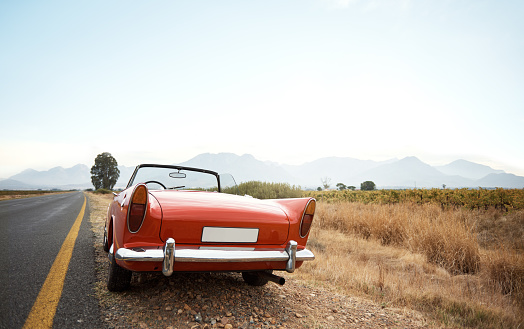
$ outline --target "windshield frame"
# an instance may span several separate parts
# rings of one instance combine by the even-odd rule
[[[149,164],[141,164],[137,166],[136,167],[128,183],[126,189],[136,184],[131,184],[134,180],[139,169],[149,167],[162,168],[178,170],[183,170],[199,172],[213,175],[216,177],[218,189],[218,192],[221,192],[221,187],[220,176],[217,172],[210,170],[190,167],[174,165],[169,165]]]

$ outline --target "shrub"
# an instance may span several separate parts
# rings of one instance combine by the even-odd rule
[[[112,193],[112,191],[107,189],[100,188],[100,189],[95,190],[94,193],[101,194],[108,194]]]
[[[411,243],[413,250],[424,254],[431,263],[441,266],[453,274],[459,274],[476,273],[479,268],[480,257],[478,244],[474,235],[465,226],[449,221],[445,221],[435,225],[418,223],[419,225],[412,234],[413,239]]]
[[[301,197],[303,192],[302,192],[301,188],[296,186],[285,183],[274,183],[255,181],[250,181],[239,184],[238,188],[240,195],[249,195],[255,198],[262,199],[271,199],[294,198]]]
[[[524,306],[524,256],[502,248],[497,251],[488,253],[484,266],[485,265],[489,279],[498,286],[503,294],[511,295]]]

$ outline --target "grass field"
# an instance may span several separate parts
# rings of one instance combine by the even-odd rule
[[[317,210],[307,246],[316,254],[316,261],[305,263],[293,276],[319,286],[327,286],[341,293],[369,298],[384,307],[403,308],[420,311],[440,326],[472,328],[524,328],[524,210],[521,206],[522,190],[496,191],[473,191],[455,190],[445,191],[443,200],[436,191],[427,190],[423,191],[414,190],[397,193],[376,191],[372,196],[366,192],[331,191],[314,195],[318,199]],[[268,184],[250,184],[255,188],[263,188],[259,192],[246,189],[245,194],[256,195],[273,195]],[[296,197],[296,188],[276,186],[278,191],[287,190],[281,197]],[[96,196],[110,201],[111,195],[100,195]],[[313,192],[302,192],[310,197]],[[442,200],[453,201],[444,204]]]
[[[0,190],[0,200],[15,199],[33,197],[37,196],[53,194],[68,193],[68,191],[54,191],[32,190]]]
[[[516,328],[524,324],[524,210],[507,213],[496,210],[443,209],[439,205],[406,203],[394,204],[369,204],[345,202],[328,203],[319,202],[308,245],[318,257],[315,261],[303,265],[296,276],[320,285],[329,284],[348,294],[365,295],[386,306],[405,307],[421,311],[444,325],[463,327],[486,328]]]

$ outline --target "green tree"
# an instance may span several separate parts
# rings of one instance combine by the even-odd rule
[[[347,186],[347,189],[354,191],[355,191],[356,187],[354,186]]]
[[[374,182],[370,181],[366,181],[362,183],[360,189],[364,191],[371,191],[376,189],[376,186]]]
[[[341,191],[346,189],[347,187],[345,184],[341,183],[337,183],[336,185],[339,190]]]
[[[105,152],[98,155],[95,159],[95,163],[91,169],[91,179],[93,186],[97,189],[103,188],[111,190],[117,182],[120,172],[118,168],[118,164],[115,158],[108,152]]]

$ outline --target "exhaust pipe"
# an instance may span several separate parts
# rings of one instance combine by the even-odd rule
[[[259,276],[272,282],[276,283],[280,285],[284,285],[285,283],[285,278],[263,271],[259,271],[261,272],[257,272]]]

